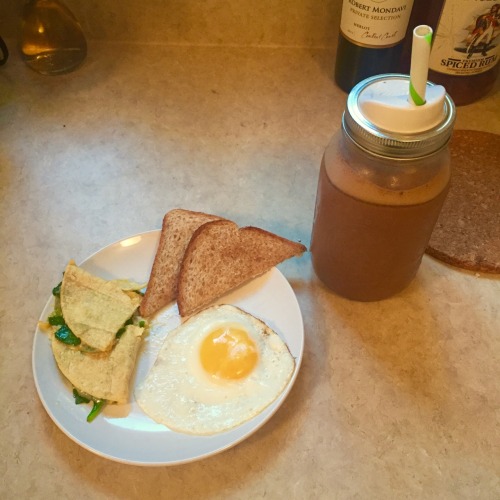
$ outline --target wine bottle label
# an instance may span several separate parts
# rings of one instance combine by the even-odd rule
[[[496,0],[450,0],[445,3],[437,29],[429,61],[429,68],[437,72],[451,75],[468,76],[487,71],[494,67],[499,57],[500,33],[500,3]]]
[[[359,46],[382,48],[396,45],[404,38],[414,0],[343,0],[340,29],[344,37],[353,43]]]

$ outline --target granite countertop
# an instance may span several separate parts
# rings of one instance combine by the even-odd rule
[[[86,498],[90,499],[199,498],[500,498],[499,278],[460,271],[426,256],[415,281],[402,294],[380,303],[353,303],[328,292],[313,274],[309,254],[279,265],[298,298],[305,325],[305,352],[299,377],[282,407],[265,426],[235,447],[201,461],[170,467],[139,467],[106,460],[75,444],[52,422],[38,398],[32,374],[31,353],[36,322],[68,259],[82,260],[109,243],[143,231],[159,228],[165,212],[176,206],[220,214],[242,225],[256,225],[309,245],[317,179],[322,151],[338,127],[346,96],[332,82],[333,49],[202,47],[92,42],[86,63],[74,73],[57,77],[38,76],[14,56],[0,71],[0,101],[1,331],[4,346],[1,352],[0,491],[1,498]],[[498,91],[476,104],[458,109],[457,127],[500,132]]]

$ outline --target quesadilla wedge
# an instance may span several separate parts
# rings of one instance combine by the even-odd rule
[[[39,321],[39,328],[48,335],[55,361],[60,371],[73,386],[73,394],[76,404],[93,402],[93,407],[87,417],[87,421],[91,422],[107,403],[125,403],[129,401],[130,382],[133,374],[139,349],[147,323],[138,315],[138,307],[142,297],[140,290],[143,286],[130,280],[120,279],[108,281],[92,275],[76,266],[75,261],[70,261],[64,272],[63,280],[52,291],[54,298],[54,308],[46,321]]]
[[[127,403],[129,399],[129,392],[130,380],[133,373],[144,328],[134,325],[128,325],[112,349],[105,352],[86,352],[72,347],[58,340],[52,332],[51,336],[52,350],[57,364],[61,372],[78,391],[90,395],[94,398],[117,403]]]
[[[117,283],[95,276],[78,267],[72,260],[65,269],[60,292],[60,305],[65,322],[74,335],[80,339],[82,343],[97,351],[109,351],[113,346],[116,340],[116,333],[132,315],[138,307],[142,299],[141,295],[134,291],[124,290]]]

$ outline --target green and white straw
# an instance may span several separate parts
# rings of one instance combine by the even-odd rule
[[[431,27],[426,25],[421,25],[416,27],[413,31],[409,89],[410,97],[414,104],[418,106],[424,105],[426,101],[425,97],[428,72],[429,58],[430,54],[433,31]]]

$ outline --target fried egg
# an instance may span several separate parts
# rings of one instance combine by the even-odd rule
[[[168,334],[153,366],[143,382],[135,391],[136,400],[144,412],[153,419],[178,432],[200,435],[216,434],[233,428],[255,417],[278,398],[292,377],[295,361],[280,336],[263,322],[235,306],[221,305],[208,308],[192,317]]]

